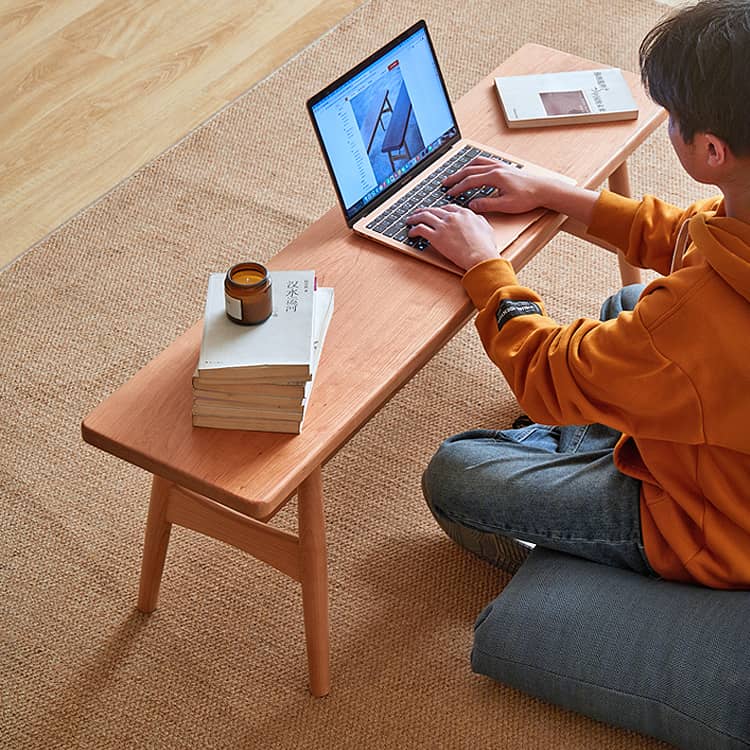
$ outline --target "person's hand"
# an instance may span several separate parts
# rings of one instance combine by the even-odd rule
[[[489,197],[476,198],[468,204],[471,209],[481,213],[495,211],[514,214],[521,213],[543,206],[550,182],[556,182],[552,178],[528,172],[495,160],[483,157],[477,157],[469,164],[443,181],[443,185],[449,188],[448,195],[456,196],[471,189],[486,186],[495,188],[495,193]]]
[[[493,230],[487,220],[473,211],[453,204],[449,204],[443,207],[427,208],[419,209],[405,220],[412,226],[409,232],[409,237],[422,237],[429,240],[431,246],[455,264],[466,270],[484,260],[499,257]]]

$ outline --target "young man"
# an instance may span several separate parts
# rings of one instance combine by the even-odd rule
[[[639,202],[605,191],[600,193],[529,175],[487,160],[477,160],[445,182],[453,195],[483,184],[497,188],[493,197],[474,200],[468,209],[455,206],[417,211],[411,218],[411,234],[426,237],[435,248],[467,271],[462,283],[479,311],[476,326],[489,357],[500,367],[524,411],[537,423],[520,429],[467,432],[445,441],[423,475],[424,494],[436,519],[454,540],[500,566],[510,538],[517,538],[650,575],[719,588],[750,588],[750,360],[745,343],[750,323],[750,0],[704,0],[667,18],[647,35],[640,48],[641,77],[651,97],[669,112],[669,137],[683,167],[694,180],[718,186],[723,195],[682,210],[648,196]],[[627,288],[606,302],[601,321],[582,319],[561,327],[546,315],[541,298],[519,284],[510,263],[498,257],[490,227],[480,212],[523,212],[541,205],[585,222],[589,233],[622,249],[631,263],[664,274],[644,289]]]

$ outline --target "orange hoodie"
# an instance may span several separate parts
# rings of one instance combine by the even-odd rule
[[[531,290],[520,286],[510,264],[502,259],[484,261],[467,272],[462,282],[479,312],[475,323],[488,356],[500,367],[524,411],[537,422],[549,424],[604,423],[624,433],[615,448],[614,459],[619,471],[641,480],[641,519],[645,550],[652,568],[666,579],[694,582],[715,588],[750,588],[750,357],[742,341],[750,326],[750,225],[724,215],[721,199],[700,202],[684,211],[649,196],[638,202],[604,190],[596,204],[589,233],[621,248],[632,265],[653,269],[665,275],[648,285],[634,310],[605,323],[584,318],[562,327],[546,316],[541,299]],[[680,270],[670,273],[677,235],[686,220],[690,239]],[[535,305],[503,304],[503,300],[526,301]]]

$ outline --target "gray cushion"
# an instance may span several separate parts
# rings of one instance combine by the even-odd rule
[[[750,637],[750,592],[726,592],[644,578],[636,574],[539,548],[535,549],[501,594],[485,608],[476,621],[471,665],[474,671],[595,719],[651,735],[685,749],[720,750],[750,747]]]

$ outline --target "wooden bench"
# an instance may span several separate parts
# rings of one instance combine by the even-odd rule
[[[395,171],[395,161],[411,158],[406,138],[408,125],[412,110],[412,103],[404,83],[399,92],[380,150],[388,155],[391,166]]]
[[[455,275],[383,247],[350,232],[338,208],[331,210],[269,262],[270,269],[316,269],[320,285],[335,287],[335,311],[325,342],[302,434],[286,435],[193,428],[191,420],[191,379],[200,347],[201,323],[197,323],[96,408],[82,422],[84,440],[153,474],[137,607],[148,613],[156,607],[171,525],[175,523],[223,541],[249,553],[301,583],[311,693],[324,696],[330,689],[328,619],[327,564],[321,466],[473,316],[473,308]],[[594,63],[537,45],[526,45],[472,89],[455,107],[460,122],[466,123],[466,136],[572,176],[583,186],[594,187],[609,177],[612,187],[628,193],[626,159],[664,119],[664,112],[646,99],[635,76],[627,73],[641,112],[636,121],[510,132],[505,126],[494,92],[493,76],[595,67]],[[565,217],[548,212],[503,252],[517,269],[533,257],[562,228]],[[269,521],[297,493],[298,534],[275,528]]]

